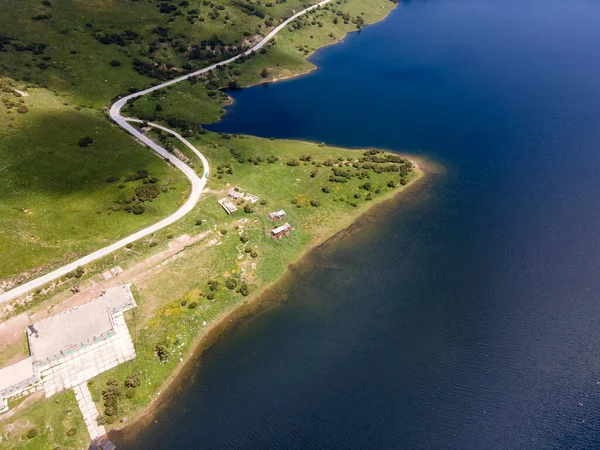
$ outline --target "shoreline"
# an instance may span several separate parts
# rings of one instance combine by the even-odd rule
[[[309,61],[310,58],[316,54],[316,53],[329,47],[343,43],[350,34],[355,33],[360,33],[365,28],[383,21],[388,18],[391,13],[399,7],[400,3],[393,3],[393,5],[388,12],[379,19],[372,22],[366,23],[364,25],[360,30],[350,30],[345,32],[340,38],[333,41],[316,49],[311,53],[303,58],[304,61],[312,66],[310,69],[305,72],[291,75],[280,78],[276,78],[270,81],[260,81],[254,84],[247,86],[243,86],[243,88],[247,88],[272,83],[287,81],[309,75],[318,70],[319,66]]]
[[[284,290],[294,269],[312,254],[339,241],[363,226],[370,224],[377,211],[386,209],[408,195],[418,193],[426,186],[430,178],[442,172],[442,168],[434,162],[410,155],[410,159],[416,162],[415,169],[418,175],[410,183],[358,209],[356,216],[346,218],[345,220],[318,233],[300,254],[288,263],[285,271],[276,281],[266,284],[246,299],[226,309],[194,339],[190,346],[188,353],[184,355],[182,363],[169,375],[152,401],[126,422],[115,426],[108,431],[108,436],[125,434],[129,432],[133,426],[147,426],[154,418],[156,414],[170,399],[169,393],[181,386],[181,382],[187,378],[204,353],[212,347],[224,335],[242,322],[285,299]]]
[[[311,66],[306,71],[293,74],[279,78],[264,81],[260,80],[256,82],[241,86],[240,89],[247,89],[263,85],[268,85],[272,83],[278,83],[288,81],[310,75],[319,69],[319,66],[310,61],[309,59],[319,52],[329,47],[343,43],[350,34],[355,33],[360,33],[363,29],[346,31],[340,38],[327,44],[317,48],[311,53],[303,57],[303,61]],[[213,122],[202,124],[204,126],[210,126],[218,123],[222,121],[223,117],[227,114],[227,110],[234,104],[234,100],[229,94],[227,89],[221,89],[228,97],[227,102],[222,105],[224,112],[218,119]],[[387,13],[377,20],[364,24],[363,28],[379,23],[388,18],[391,13],[399,7],[400,3],[393,3],[393,5]]]

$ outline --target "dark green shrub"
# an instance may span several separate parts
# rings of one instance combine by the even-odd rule
[[[252,258],[256,258],[258,255],[256,251],[254,250],[252,250],[250,254]]]
[[[322,187],[321,190],[321,191],[325,193],[329,193],[330,191],[330,189],[329,188],[325,186],[326,187]]]
[[[249,236],[245,233],[241,235],[240,239],[242,243],[247,243],[249,240]]]
[[[245,254],[246,253],[250,253],[252,251],[251,248],[248,247],[244,249]]]
[[[311,205],[315,207],[321,206],[320,205],[320,204],[319,200],[315,199],[312,199],[310,202]]]
[[[128,249],[134,248],[133,247],[133,243],[129,243],[124,246]]]
[[[131,388],[126,390],[125,395],[128,399],[130,399],[134,398],[136,393],[136,389],[135,388]]]
[[[195,225],[198,226],[202,225],[203,222],[202,219],[198,219],[197,221],[196,219]]]
[[[132,373],[125,378],[124,383],[125,386],[131,388],[136,388],[140,386],[141,385],[141,381],[140,376],[138,373]]]
[[[110,378],[107,382],[106,388],[102,390],[102,397],[105,401],[105,404],[111,406],[116,404],[116,399],[121,396],[121,391],[119,387],[118,382],[114,378]]]
[[[234,290],[237,286],[237,281],[235,278],[231,277],[229,277],[226,281],[226,287],[230,290]]]
[[[149,247],[154,247],[158,245],[159,244],[155,241],[153,241],[149,243]]]
[[[139,186],[135,189],[135,193],[139,200],[143,202],[145,201],[149,201],[154,199],[160,195],[160,189],[154,184],[146,184]]]
[[[76,435],[78,430],[77,429],[76,427],[71,427],[73,428],[68,429],[66,433],[66,434],[68,437],[72,437]]]
[[[86,147],[90,145],[94,142],[92,138],[88,136],[81,138],[78,143],[79,146],[82,147]]]
[[[121,62],[117,60],[112,60],[111,59],[110,64],[113,67],[117,67],[121,65]]]
[[[145,212],[145,208],[144,205],[140,204],[137,204],[132,207],[132,212],[137,215],[143,214]]]
[[[184,300],[181,300],[180,304],[181,306],[185,306],[187,304],[187,300],[186,299],[182,299]]]
[[[220,231],[222,235],[226,235],[228,231],[229,230],[224,229]]]
[[[17,108],[17,112],[23,114],[28,112],[29,111],[27,107],[28,106],[22,105]]]
[[[166,343],[162,342],[157,344],[156,343],[155,350],[156,354],[160,361],[163,363],[167,362],[170,356],[170,353],[166,344]]]
[[[32,439],[36,437],[38,434],[38,432],[36,428],[34,427],[35,428],[31,428],[27,431],[26,436],[28,439]]]
[[[207,294],[207,299],[210,300],[214,300],[215,296],[216,295],[212,292],[211,292]]]
[[[119,180],[119,177],[115,176],[111,176],[107,177],[106,181],[110,183],[115,182]]]

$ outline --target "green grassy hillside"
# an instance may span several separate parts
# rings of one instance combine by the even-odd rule
[[[156,221],[176,209],[189,191],[187,180],[180,171],[175,169],[106,120],[103,114],[90,110],[79,110],[65,105],[54,95],[44,89],[27,89],[27,97],[15,97],[16,84],[11,85],[5,80],[3,84],[5,91],[0,91],[0,114],[5,134],[0,140],[0,280],[25,271],[42,270],[89,253]],[[145,211],[141,214],[127,213],[125,208],[132,206],[136,188],[148,181],[148,177],[133,181],[124,181],[139,170],[146,170],[150,177],[158,180],[154,184],[164,190],[153,202],[144,202]],[[94,142],[80,147],[80,140],[88,136]],[[20,114],[17,109],[25,107],[28,111]]]
[[[161,1],[139,0],[6,0],[0,3],[0,71],[14,79],[31,81],[53,90],[71,95],[77,104],[89,106],[103,106],[114,96],[132,87],[138,88],[148,85],[151,79],[168,79],[183,71],[197,69],[237,52],[270,30],[282,19],[291,16],[293,10],[302,8],[302,3],[296,0],[266,2],[242,0],[206,0]]]

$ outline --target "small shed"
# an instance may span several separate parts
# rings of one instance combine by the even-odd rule
[[[283,236],[288,236],[291,230],[292,230],[292,226],[288,223],[286,222],[285,224],[281,225],[281,226],[271,230],[272,237],[275,239],[279,239]]]
[[[248,193],[247,192],[244,196],[244,199],[254,204],[260,200],[260,198],[252,194]]]
[[[229,191],[228,196],[233,199],[236,200],[240,199],[241,198],[243,194],[241,192],[237,191],[234,189],[233,189]]]
[[[222,199],[217,202],[224,208],[227,213],[227,214],[231,214],[236,211],[237,211],[237,207],[227,198]]]
[[[286,214],[284,210],[280,210],[278,211],[272,212],[269,214],[269,218],[273,220],[277,220],[281,218]]]

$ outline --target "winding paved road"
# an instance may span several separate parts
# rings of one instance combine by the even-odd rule
[[[40,287],[63,276],[79,267],[99,259],[137,240],[155,232],[177,221],[189,213],[195,206],[199,200],[208,179],[209,165],[207,159],[190,142],[174,131],[162,126],[152,123],[148,125],[160,129],[175,136],[196,154],[202,161],[204,168],[203,176],[199,177],[195,171],[165,149],[133,127],[129,122],[141,123],[141,120],[124,117],[119,113],[128,100],[138,98],[152,92],[180,82],[192,77],[209,72],[220,66],[232,63],[244,55],[248,55],[255,51],[259,50],[279,32],[294,20],[310,11],[330,2],[332,0],[324,0],[295,14],[271,31],[268,35],[252,48],[229,59],[141,91],[131,94],[116,101],[110,108],[110,118],[120,126],[162,157],[167,159],[187,176],[191,183],[191,194],[184,204],[173,214],[162,220],[114,243],[57,269],[47,274],[34,279],[0,295],[0,304],[14,299],[32,290]]]

